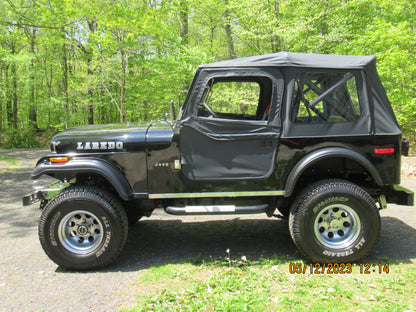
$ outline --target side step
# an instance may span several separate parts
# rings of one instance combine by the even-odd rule
[[[267,204],[260,204],[262,205],[248,206],[222,205],[197,206],[193,206],[177,207],[169,206],[165,208],[166,213],[174,215],[216,215],[239,214],[253,214],[266,212],[271,207]]]

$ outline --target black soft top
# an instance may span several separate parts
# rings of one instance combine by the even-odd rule
[[[349,69],[363,69],[374,63],[376,59],[375,55],[365,56],[341,55],[313,54],[282,52],[270,54],[234,59],[202,65],[198,67],[203,68],[239,67],[261,67],[265,66],[270,67],[295,67],[318,68]]]
[[[324,129],[319,124],[315,130],[311,128],[308,132],[310,136],[342,135],[389,134],[400,134],[401,132],[394,113],[376,69],[376,57],[372,55],[367,56],[345,55],[312,54],[284,52],[280,52],[271,54],[247,57],[200,65],[197,70],[200,86],[196,86],[197,91],[204,88],[203,76],[217,72],[226,73],[230,75],[249,68],[254,74],[268,72],[273,75],[273,71],[277,70],[283,73],[283,77],[278,75],[274,78],[281,81],[276,84],[282,85],[281,79],[285,79],[288,86],[294,83],[295,76],[303,69],[312,69],[330,73],[336,70],[361,72],[360,76],[364,81],[360,86],[362,95],[362,105],[367,109],[358,122],[353,125],[349,124],[327,124],[332,129]],[[296,132],[301,126],[292,127],[286,121],[283,133],[289,136],[297,136]],[[280,118],[278,115],[271,123],[280,127]],[[279,90],[278,98],[282,97],[282,90]],[[276,105],[276,112],[281,111]],[[334,127],[341,128],[335,132]]]

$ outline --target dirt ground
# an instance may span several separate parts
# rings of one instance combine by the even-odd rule
[[[129,236],[125,249],[115,263],[100,271],[84,272],[75,272],[65,271],[50,261],[41,248],[38,238],[37,229],[40,213],[37,205],[22,207],[21,197],[32,190],[31,182],[29,176],[35,165],[38,158],[47,154],[48,150],[0,150],[0,154],[16,158],[20,161],[20,167],[0,175],[0,311],[114,311],[119,308],[133,305],[138,285],[137,281],[143,269],[165,264],[183,262],[190,258],[203,257],[225,257],[227,248],[236,259],[245,256],[251,260],[277,255],[301,258],[290,238],[286,220],[276,217],[268,218],[264,215],[205,217],[179,217],[167,215],[161,210],[157,211],[149,218],[145,218],[129,230]],[[416,207],[389,205],[388,209],[381,211],[382,229],[380,239],[374,250],[364,261],[383,259],[395,259],[406,262],[416,258]],[[402,180],[402,185],[416,191],[415,158],[410,159],[404,158],[403,165],[409,168]]]
[[[416,157],[402,157],[402,166],[401,170],[402,174],[402,177],[416,179]]]

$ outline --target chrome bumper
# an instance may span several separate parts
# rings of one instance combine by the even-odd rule
[[[23,206],[28,206],[38,202],[42,200],[47,200],[51,199],[61,192],[63,189],[70,185],[70,183],[58,181],[57,181],[50,184],[24,196],[22,197]]]

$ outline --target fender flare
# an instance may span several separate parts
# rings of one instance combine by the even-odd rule
[[[114,188],[123,200],[127,200],[132,197],[133,193],[128,182],[122,173],[115,167],[107,161],[100,159],[87,157],[83,158],[74,158],[65,163],[53,164],[49,162],[49,157],[44,157],[38,161],[37,165],[31,175],[31,179],[36,179],[45,174],[54,177],[57,175],[63,175],[71,179],[80,173],[91,173],[98,174],[109,182]]]
[[[286,181],[285,188],[285,197],[291,196],[294,190],[296,184],[303,172],[313,164],[317,162],[324,159],[334,157],[341,157],[350,159],[355,161],[367,169],[378,185],[381,186],[383,185],[382,180],[380,176],[375,168],[372,163],[360,154],[354,151],[345,148],[335,147],[317,150],[305,156],[294,166],[290,172]]]

